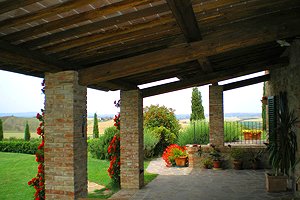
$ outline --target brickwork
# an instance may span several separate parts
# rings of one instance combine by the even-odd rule
[[[209,122],[210,132],[210,144],[213,144],[219,146],[223,146],[224,144],[224,121],[223,100],[223,87],[218,85],[213,85],[209,87],[209,118],[210,124]]]
[[[46,84],[45,95],[46,93],[45,132],[45,171],[46,199],[50,200],[54,199],[72,200],[87,196],[87,149],[86,125],[86,115],[87,91],[86,87],[78,85],[78,73],[73,71],[63,71],[65,72],[53,73],[47,73],[45,77]]]
[[[142,187],[144,183],[144,170],[143,163],[144,159],[143,146],[143,100],[141,94],[139,90],[131,90],[129,91],[121,91],[121,124],[120,128],[121,152],[121,188],[133,189],[137,189]]]

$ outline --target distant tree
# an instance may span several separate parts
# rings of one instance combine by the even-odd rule
[[[202,98],[201,93],[196,86],[195,88],[193,88],[191,101],[192,105],[191,106],[192,112],[190,117],[190,121],[196,120],[200,120],[205,119],[204,110],[202,103]]]
[[[0,141],[4,140],[3,139],[3,126],[2,119],[0,119]]]
[[[93,134],[93,138],[99,138],[99,133],[98,122],[98,118],[96,112],[94,115],[94,119]]]
[[[27,120],[26,122],[24,134],[24,139],[25,141],[29,141],[30,139],[30,134],[28,122]]]

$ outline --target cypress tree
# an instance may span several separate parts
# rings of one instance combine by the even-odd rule
[[[25,141],[29,141],[30,139],[30,134],[28,122],[27,120],[26,122],[24,134],[24,139]]]
[[[4,137],[3,134],[3,126],[2,119],[0,119],[0,141],[2,141]]]
[[[98,122],[98,118],[96,112],[94,115],[94,119],[93,134],[93,138],[99,138],[99,133]]]
[[[202,98],[201,93],[196,86],[195,88],[193,88],[191,101],[192,105],[191,104],[192,112],[190,117],[190,121],[196,120],[200,120],[205,119],[204,110],[202,103]]]

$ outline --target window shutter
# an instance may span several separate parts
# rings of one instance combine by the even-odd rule
[[[268,99],[268,107],[269,125],[269,142],[271,143],[277,140],[276,130],[277,126],[277,100],[275,96],[269,96]]]

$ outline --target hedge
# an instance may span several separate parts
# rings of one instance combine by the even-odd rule
[[[0,152],[7,152],[20,153],[31,154],[35,154],[39,145],[42,142],[39,140],[26,141],[22,140],[3,140],[5,141],[0,141]]]

